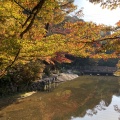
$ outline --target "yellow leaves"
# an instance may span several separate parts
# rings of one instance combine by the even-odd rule
[[[20,45],[19,40],[13,39],[5,39],[7,40],[2,40],[2,46],[0,47],[0,51],[3,52],[5,51],[7,53],[5,54],[12,55],[16,54],[16,52],[20,47]]]
[[[47,31],[45,28],[46,23],[58,24],[59,23],[63,21],[66,14],[64,10],[68,10],[68,12],[74,9],[74,7],[71,3],[70,5],[66,7],[61,9],[61,8],[57,1],[53,0],[46,0],[46,1],[42,8],[36,17],[34,23],[29,31],[20,42],[20,40],[18,40],[19,34],[23,31],[22,26],[22,25],[25,21],[27,17],[27,15],[23,14],[23,9],[13,2],[9,1],[4,1],[4,2],[0,7],[0,15],[5,18],[1,20],[5,21],[4,22],[4,24],[0,24],[0,38],[2,34],[3,35],[0,49],[4,55],[3,54],[3,58],[8,58],[4,56],[8,56],[9,60],[8,61],[14,57],[19,48],[21,48],[21,52],[19,58],[19,60],[24,58],[24,60],[28,60],[34,58],[38,58],[36,57],[42,58],[48,56],[54,56],[56,52],[57,52],[61,51],[70,53],[77,56],[87,57],[91,54],[95,54],[95,53],[97,49],[93,46],[92,42],[94,42],[100,39],[102,39],[100,33],[102,30],[105,34],[108,28],[102,25],[97,25],[91,22],[85,22],[81,21],[75,22],[76,21],[71,22],[67,22],[64,27],[64,28],[68,30],[70,32],[66,32],[64,35],[58,34],[53,34],[52,32],[50,36],[46,35]],[[115,41],[108,42],[110,43],[105,46],[104,53],[105,51],[106,50],[115,50],[119,53],[118,49],[120,48],[119,43],[119,41]],[[27,8],[31,9],[37,4],[36,0],[33,1],[33,3],[29,0],[25,1],[23,0],[23,1],[19,3]],[[98,58],[104,57],[105,58],[109,57],[102,54],[97,54],[92,56]],[[115,34],[114,33],[113,37],[119,34],[120,32],[119,32]],[[108,55],[111,57],[117,57],[113,53],[112,56]],[[118,27],[120,23],[118,21]],[[112,48],[111,45],[115,45]]]
[[[9,35],[14,35],[15,31],[9,31]]]
[[[41,58],[46,56],[50,56],[54,55],[56,51],[58,51],[63,50],[64,46],[65,45],[63,41],[64,39],[64,37],[60,35],[52,35],[50,36],[45,38],[39,41],[25,40],[22,42],[22,50],[20,56],[23,57],[23,56],[26,57],[41,57]]]
[[[3,68],[0,68],[1,69],[3,69],[14,60],[14,56],[15,56],[18,50],[21,46],[20,45],[19,40],[15,39],[11,38],[13,39],[8,38],[10,39],[5,39],[1,41],[0,48],[0,57],[1,67]]]

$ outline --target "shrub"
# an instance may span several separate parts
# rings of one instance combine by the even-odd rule
[[[0,81],[0,88],[1,86],[0,92],[2,94],[1,92],[4,91],[6,94],[7,92],[7,90],[13,92],[19,91],[23,91],[27,89],[28,89],[29,84],[39,78],[39,80],[42,75],[44,67],[44,64],[40,61],[37,60],[37,61],[32,62],[32,61],[26,64],[18,64],[14,66],[10,69],[9,70],[7,73],[8,74],[4,76]]]

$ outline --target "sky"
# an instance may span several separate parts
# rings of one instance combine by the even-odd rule
[[[85,16],[81,19],[84,19],[86,21],[92,21],[98,24],[102,24],[114,26],[116,25],[114,24],[120,20],[120,8],[118,8],[114,10],[102,9],[100,6],[100,4],[95,5],[91,3],[87,0],[75,0],[74,4],[78,6],[78,10],[79,9],[82,7],[84,7],[83,11],[84,15]]]

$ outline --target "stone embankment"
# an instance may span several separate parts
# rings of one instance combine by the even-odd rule
[[[33,93],[37,91],[50,91],[56,87],[57,87],[59,83],[69,80],[71,80],[79,76],[75,74],[61,73],[59,75],[55,74],[50,77],[46,78],[36,81],[33,82],[28,85],[27,83],[27,85],[15,86],[12,84],[11,84],[8,86],[6,86],[5,90],[2,90],[1,88],[0,95],[1,96],[9,95],[16,93],[22,92],[29,91],[29,95],[31,95],[31,93]],[[28,94],[25,94],[25,96],[28,96]],[[24,97],[23,95],[22,97]]]
[[[31,84],[30,88],[32,92],[28,92],[24,94],[23,95],[22,93],[18,99],[25,98],[32,95],[33,94],[37,92],[35,91],[49,91],[52,89],[50,88],[55,88],[59,83],[75,79],[75,78],[80,77],[76,74],[65,73],[61,73],[58,75],[54,75],[48,78],[45,78],[41,80],[34,82]]]
[[[78,74],[65,73],[61,73],[58,75],[54,75],[48,78],[45,78],[41,80],[34,82],[31,84],[30,89],[32,91],[38,91],[36,90],[42,91],[46,91],[44,90],[48,91],[52,88],[56,88],[54,87],[58,86],[59,83],[64,82],[70,80],[72,80],[80,76],[76,75]]]

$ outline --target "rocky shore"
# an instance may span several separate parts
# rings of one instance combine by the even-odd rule
[[[77,78],[78,76],[77,74],[67,73],[60,73],[58,74],[54,74],[49,77],[44,78],[33,82],[29,84],[17,86],[15,86],[12,84],[11,84],[7,86],[2,90],[1,88],[0,91],[0,96],[13,95],[11,94],[18,93],[24,93],[22,92],[29,93],[24,96],[27,96],[32,95],[34,92],[31,91],[50,91],[54,89],[56,87],[62,82],[63,82]],[[23,95],[22,97],[24,97]]]
[[[36,90],[41,91],[48,91],[52,88],[55,88],[59,83],[64,82],[70,80],[72,80],[80,76],[76,75],[78,74],[66,73],[60,73],[59,75],[55,74],[51,75],[50,77],[44,78],[40,80],[33,82],[30,87],[30,91],[38,91]]]

